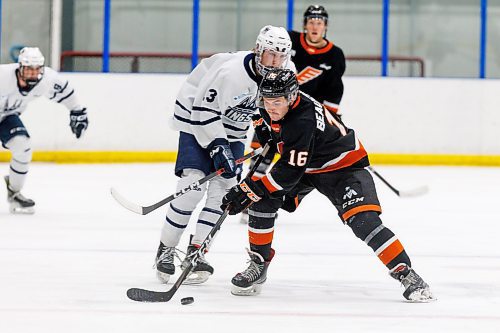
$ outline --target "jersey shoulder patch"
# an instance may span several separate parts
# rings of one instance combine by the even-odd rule
[[[301,71],[297,74],[297,79],[299,83],[299,85],[301,85],[316,78],[322,74],[324,70],[319,69],[309,66],[307,66]]]

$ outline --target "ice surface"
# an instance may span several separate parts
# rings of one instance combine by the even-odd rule
[[[375,167],[400,190],[428,184],[431,191],[423,197],[400,199],[376,180],[383,211],[382,219],[398,236],[411,256],[415,270],[429,283],[439,301],[426,304],[406,303],[402,296],[403,288],[388,275],[386,269],[367,246],[341,223],[333,206],[318,193],[312,193],[294,214],[280,213],[275,230],[274,246],[276,253],[261,295],[254,297],[238,297],[230,295],[230,278],[246,266],[247,230],[235,217],[228,218],[206,258],[215,266],[215,273],[206,284],[199,286],[182,286],[170,302],[151,304],[133,302],[126,298],[126,290],[131,287],[165,290],[156,280],[152,267],[165,211],[161,209],[145,216],[136,215],[119,206],[108,192],[112,185],[129,199],[141,204],[150,204],[174,192],[176,182],[172,164],[65,165],[34,163],[23,193],[37,202],[37,213],[32,216],[9,215],[2,184],[0,192],[0,333],[32,332],[114,332],[118,333],[161,332],[439,332],[500,332],[500,250],[497,244],[500,232],[500,168],[444,167]],[[189,296],[196,298],[192,305],[182,306],[179,299]],[[187,231],[180,242],[184,251],[188,235]],[[9,166],[4,162],[0,167],[6,173]]]

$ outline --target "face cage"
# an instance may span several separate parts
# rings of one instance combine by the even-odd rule
[[[263,54],[265,50],[269,50],[273,51],[274,50],[264,48],[260,51],[256,52],[255,59],[256,64],[256,69],[259,75],[263,77],[265,77],[269,71],[273,69],[279,67],[274,67],[266,66],[262,65],[261,62],[262,54]],[[281,69],[285,69],[287,67],[290,56],[288,55],[279,68]]]
[[[39,66],[40,70],[40,72],[37,77],[37,78],[34,79],[32,78],[29,79],[25,78],[24,73],[24,68],[29,67],[33,67],[31,66],[26,66],[20,65],[19,70],[20,75],[22,80],[26,82],[29,86],[34,86],[39,83],[42,78],[43,78],[44,72],[44,66]]]

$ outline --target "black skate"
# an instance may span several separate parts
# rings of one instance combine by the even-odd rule
[[[200,284],[206,282],[213,273],[215,269],[206,261],[203,252],[198,259],[192,271],[183,283],[184,284]],[[188,265],[193,256],[198,252],[198,248],[196,245],[190,244],[187,249],[187,253],[180,267],[184,270]],[[192,234],[190,240],[190,242],[192,238]]]
[[[6,184],[7,192],[7,200],[10,205],[10,212],[13,214],[34,214],[34,209],[35,203],[34,201],[23,196],[20,191],[16,192],[11,189],[10,186],[9,176],[5,176],[4,179]]]
[[[157,277],[161,283],[168,283],[170,276],[174,274],[175,272],[174,257],[178,257],[175,247],[169,247],[165,246],[161,241],[156,256],[155,264],[157,275]]]
[[[400,264],[390,271],[390,275],[395,279],[401,282],[405,289],[403,295],[408,301],[415,302],[428,302],[436,300],[431,291],[427,283],[410,267],[405,264]]]
[[[253,252],[248,249],[247,250],[250,257],[248,268],[244,271],[235,275],[231,281],[233,285],[231,292],[233,295],[242,296],[251,296],[260,294],[263,285],[267,277],[267,270],[271,260],[274,255],[274,250],[271,248],[271,258],[269,261],[265,261],[259,253]]]

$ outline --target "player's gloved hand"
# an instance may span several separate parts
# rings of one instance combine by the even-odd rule
[[[225,210],[229,205],[229,214],[234,215],[240,213],[254,203],[260,201],[264,195],[264,192],[260,189],[256,183],[249,178],[245,178],[244,181],[231,188],[227,194],[223,197],[222,202],[221,209]]]
[[[227,140],[223,139],[215,139],[208,147],[210,156],[212,159],[216,170],[224,167],[224,173],[220,174],[225,178],[228,179],[232,178],[241,173],[241,168],[238,167],[236,163],[228,142]]]
[[[86,108],[81,109],[83,110],[72,110],[70,113],[70,126],[73,133],[75,134],[76,138],[80,138],[87,128],[88,126],[88,120],[87,115]]]
[[[264,120],[261,115],[257,113],[252,115],[252,122],[255,132],[256,135],[261,145],[264,146],[268,142],[271,146],[275,146],[274,145],[269,127],[265,124]]]

